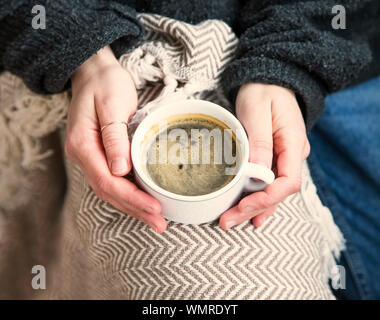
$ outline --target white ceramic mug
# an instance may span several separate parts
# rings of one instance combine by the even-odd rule
[[[275,177],[271,170],[263,166],[248,162],[249,154],[249,145],[247,136],[241,124],[237,118],[223,107],[207,101],[191,99],[177,102],[161,107],[149,114],[139,125],[133,136],[131,150],[134,171],[137,183],[147,192],[157,199],[161,204],[163,217],[169,220],[186,224],[200,224],[213,221],[234,204],[243,192],[252,192],[262,190],[269,184],[273,182]],[[201,114],[215,118],[221,121],[235,133],[236,143],[240,149],[240,158],[235,177],[227,184],[218,190],[208,194],[196,196],[186,196],[173,193],[166,190],[157,185],[150,177],[146,169],[147,153],[147,144],[151,143],[156,136],[159,125],[170,117],[186,114]]]

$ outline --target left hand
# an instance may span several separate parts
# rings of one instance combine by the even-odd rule
[[[303,118],[294,93],[290,90],[279,86],[257,83],[248,83],[240,87],[236,101],[236,112],[248,135],[250,150],[249,161],[266,166],[275,172],[276,178],[274,182],[261,191],[250,194],[241,200],[238,205],[226,211],[220,218],[220,226],[224,229],[228,229],[251,218],[254,227],[259,227],[275,210],[278,204],[290,195],[299,191],[301,187],[301,174],[302,164],[309,154],[310,149]]]
[[[97,196],[121,211],[148,224],[157,232],[162,233],[166,228],[166,220],[162,217],[160,203],[155,198],[139,189],[136,185],[123,177],[131,170],[132,164],[130,153],[130,146],[126,124],[129,118],[136,110],[138,101],[137,93],[133,79],[129,72],[122,67],[114,55],[110,47],[106,46],[88,59],[75,71],[71,78],[72,88],[72,99],[68,113],[67,134],[65,149],[67,156],[80,167],[83,174]],[[104,130],[100,129],[105,126]]]

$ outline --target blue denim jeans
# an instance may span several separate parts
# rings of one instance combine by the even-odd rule
[[[323,203],[330,208],[336,222],[345,236],[347,249],[342,253],[340,264],[346,267],[346,290],[339,290],[335,293],[339,298],[352,299],[380,299],[380,76],[365,83],[344,90],[331,95],[326,98],[326,108],[324,113],[310,133],[309,138],[312,150],[309,160],[310,171],[318,190],[319,195]]]

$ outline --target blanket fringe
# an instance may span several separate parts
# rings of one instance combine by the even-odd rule
[[[52,155],[52,150],[43,150],[42,145],[42,138],[53,132],[63,125],[69,103],[69,93],[65,93],[49,96],[44,96],[38,95],[30,91],[19,78],[5,71],[0,78],[0,191],[0,208],[7,210],[15,209],[27,203],[34,194],[29,191],[33,189],[32,182],[28,178],[32,170],[44,170],[43,160]]]
[[[324,276],[324,281],[326,282],[336,274],[337,259],[338,261],[340,257],[341,251],[345,250],[345,240],[343,235],[338,227],[335,223],[332,215],[329,209],[323,205],[317,194],[316,186],[309,179],[304,184],[300,191],[305,199],[305,205],[310,213],[312,221],[318,224],[323,236],[324,242],[322,245],[322,251],[321,255],[323,260],[321,264],[324,268],[322,275]],[[307,165],[303,165],[303,176],[311,176]]]

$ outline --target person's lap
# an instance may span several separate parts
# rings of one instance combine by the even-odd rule
[[[227,231],[221,229],[216,222],[200,225],[185,225],[169,222],[168,228],[163,234],[157,234],[147,225],[117,210],[97,197],[85,181],[79,170],[68,162],[69,191],[63,216],[64,229],[60,263],[54,270],[54,285],[49,295],[54,298],[66,297],[77,298],[152,299],[334,299],[327,282],[328,269],[333,261],[332,251],[336,250],[341,239],[334,241],[326,237],[326,225],[333,232],[337,230],[331,219],[329,211],[319,210],[321,206],[313,184],[306,168],[303,172],[304,182],[301,191],[285,200],[271,218],[260,228],[255,230],[249,221]]]

